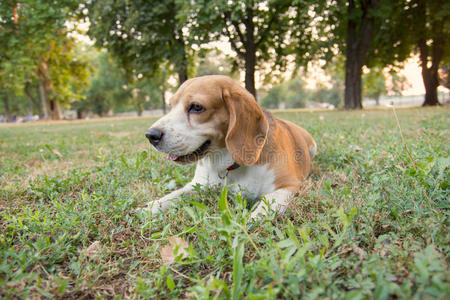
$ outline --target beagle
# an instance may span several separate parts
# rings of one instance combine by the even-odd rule
[[[302,181],[311,171],[311,161],[316,152],[316,144],[310,134],[304,129],[288,121],[280,119],[260,108],[252,95],[232,79],[225,76],[211,75],[191,79],[184,82],[170,100],[171,109],[169,113],[153,124],[148,130],[145,135],[156,149],[167,154],[167,159],[179,164],[197,163],[194,179],[184,187],[148,204],[148,208],[154,213],[166,210],[184,194],[192,191],[196,184],[212,186],[225,183],[232,189],[250,198],[259,199],[264,196],[267,201],[261,201],[251,215],[252,219],[265,215],[269,209],[282,213],[286,210],[289,200],[299,189]]]

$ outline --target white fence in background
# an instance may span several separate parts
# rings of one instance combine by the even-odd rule
[[[382,96],[380,99],[380,106],[394,105],[395,106],[421,106],[424,101],[424,95],[413,95],[411,96]],[[439,93],[438,97],[441,104],[446,104],[450,103],[450,93]],[[375,100],[371,99],[363,99],[363,107],[372,107],[376,106]]]

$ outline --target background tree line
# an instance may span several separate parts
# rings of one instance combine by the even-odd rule
[[[62,0],[50,3],[42,0],[5,0],[0,7],[0,95],[7,118],[14,112],[38,114],[45,118],[61,119],[61,106],[76,108],[80,117],[88,110],[104,116],[112,110],[118,111],[133,109],[139,113],[148,108],[165,108],[165,92],[174,88],[190,77],[210,73],[225,73],[239,78],[239,71],[245,74],[245,87],[257,98],[255,74],[264,84],[277,86],[269,91],[262,103],[272,107],[283,98],[287,107],[300,107],[308,99],[337,105],[342,101],[347,109],[362,109],[362,93],[375,99],[386,92],[385,70],[389,69],[396,84],[390,89],[395,90],[403,81],[395,72],[411,55],[419,55],[425,91],[424,105],[438,105],[437,87],[441,84],[448,87],[450,21],[450,2],[442,0],[327,0],[271,0],[261,1],[195,0],[191,1],[171,0],[164,1]],[[304,74],[311,62],[325,61],[326,72],[332,75],[332,87],[320,87],[313,92],[307,90],[303,81],[295,75]],[[87,34],[95,43],[96,49],[80,42],[78,25],[83,22],[91,23]],[[211,45],[230,44],[233,54],[223,54],[211,50]],[[286,70],[293,67],[294,78],[282,84]]]

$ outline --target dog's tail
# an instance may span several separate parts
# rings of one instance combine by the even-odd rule
[[[300,127],[300,131],[302,135],[308,146],[310,156],[311,161],[317,153],[317,145],[310,133],[304,129]]]
[[[311,160],[313,159],[317,152],[317,145],[313,139],[312,138],[312,143],[308,145],[308,147],[310,155]]]

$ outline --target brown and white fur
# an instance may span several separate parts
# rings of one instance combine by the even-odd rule
[[[304,129],[288,121],[280,119],[261,109],[252,95],[233,80],[225,76],[211,75],[191,79],[182,84],[170,101],[171,111],[152,125],[146,134],[157,150],[168,154],[168,159],[181,164],[197,162],[195,174],[191,182],[182,188],[148,204],[153,213],[164,211],[175,203],[182,194],[190,192],[196,184],[208,186],[226,183],[233,189],[243,192],[245,196],[259,199],[265,196],[266,201],[261,201],[252,214],[252,218],[264,215],[270,209],[281,213],[285,211],[291,197],[299,190],[302,181],[310,172],[312,159],[316,151],[316,145],[310,134]],[[149,132],[156,132],[162,136],[157,136],[156,142],[148,136]],[[227,172],[227,168],[237,162],[241,167]]]

